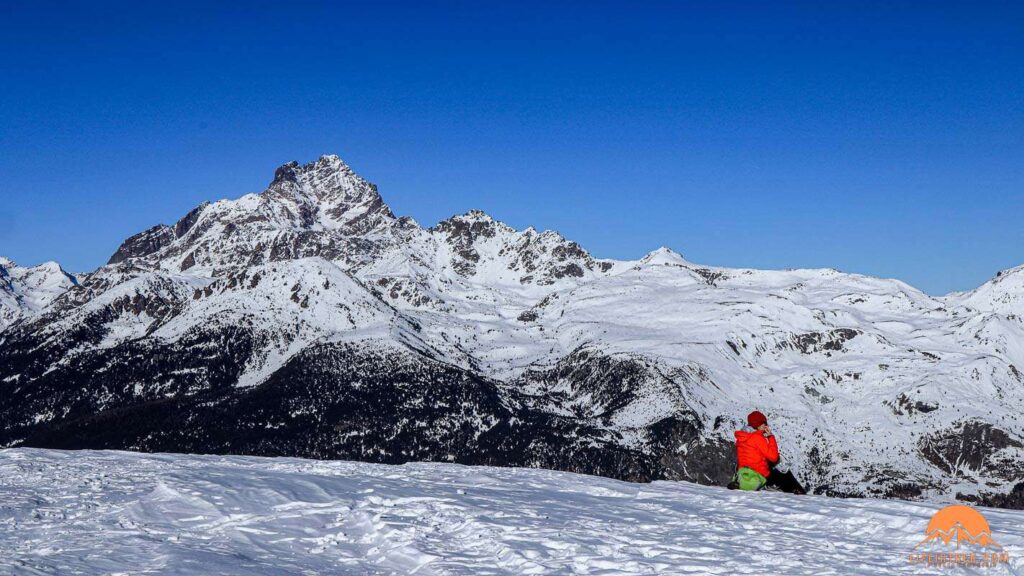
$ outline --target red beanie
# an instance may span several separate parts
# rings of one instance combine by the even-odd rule
[[[749,426],[755,429],[764,424],[767,424],[767,418],[762,412],[758,411],[754,411],[749,414],[747,418],[747,422]]]

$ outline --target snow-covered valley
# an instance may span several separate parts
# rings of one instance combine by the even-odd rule
[[[277,458],[144,454],[110,451],[60,451],[33,449],[0,450],[0,574],[27,575],[116,574],[234,575],[411,574],[812,574],[947,574],[949,570],[908,565],[908,553],[922,540],[928,520],[943,504],[736,492],[682,482],[629,483],[605,478],[536,469],[473,467],[436,463],[393,465]],[[985,574],[1024,574],[1024,511],[983,509],[995,540],[1010,554],[1010,564],[976,571]]]

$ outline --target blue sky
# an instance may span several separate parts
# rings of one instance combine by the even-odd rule
[[[262,190],[279,164],[335,152],[379,188],[395,212],[428,224],[477,207],[512,225],[557,229],[601,257],[634,258],[665,244],[697,263],[767,268],[825,267],[902,279],[932,294],[969,288],[1024,260],[1024,10],[1013,2],[827,3],[693,2],[519,2],[485,8],[481,2],[335,3],[59,3],[0,0],[0,253],[26,265],[54,258],[73,271],[102,265],[125,237],[160,222],[173,222],[197,203]]]

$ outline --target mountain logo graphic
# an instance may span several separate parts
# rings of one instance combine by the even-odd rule
[[[941,542],[946,545],[954,545],[958,548],[962,545],[967,545],[999,549],[1003,548],[992,538],[989,525],[982,514],[969,506],[961,505],[951,505],[940,510],[933,516],[926,529],[926,537],[915,547],[918,548],[933,542]]]
[[[926,564],[930,566],[949,567],[961,566],[990,567],[1008,563],[1009,556],[1002,546],[993,539],[988,522],[980,512],[966,505],[950,505],[935,513],[926,527],[925,536],[915,547],[909,558],[911,564]]]

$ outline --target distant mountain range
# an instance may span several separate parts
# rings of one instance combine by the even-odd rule
[[[663,247],[636,261],[601,260],[556,232],[514,229],[476,210],[427,227],[393,213],[376,189],[334,155],[305,165],[285,164],[264,192],[198,206],[172,225],[158,225],[125,240],[103,268],[72,276],[53,263],[26,269],[0,258],[0,446],[124,448],[133,450],[304,456],[394,463],[415,460],[546,467],[633,480],[674,479],[723,484],[734,468],[731,433],[752,409],[765,411],[779,437],[785,463],[814,491],[837,495],[879,495],[909,498],[954,496],[1001,506],[1024,506],[1024,271],[1007,270],[974,291],[935,298],[900,282],[825,269],[769,271],[700,266]]]

